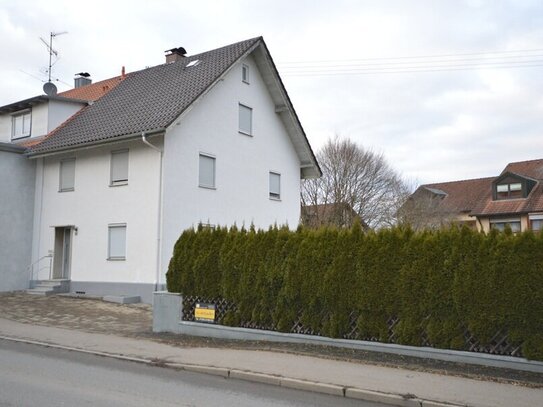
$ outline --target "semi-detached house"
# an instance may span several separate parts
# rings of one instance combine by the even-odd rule
[[[19,165],[35,167],[33,183],[31,238],[24,236],[31,249],[27,266],[33,284],[51,279],[62,280],[71,292],[99,295],[137,295],[148,302],[153,291],[164,287],[165,275],[175,242],[183,230],[201,223],[211,225],[250,225],[265,228],[273,224],[286,224],[296,228],[300,217],[300,179],[320,176],[320,169],[263,39],[259,37],[196,55],[186,56],[183,48],[172,49],[165,64],[122,75],[103,88],[96,101],[89,102],[83,87],[55,96],[41,96],[46,104],[63,103],[70,110],[63,123],[52,122],[46,131],[33,132],[39,105],[28,103],[0,109],[4,141],[17,151],[22,139],[25,159],[19,154]],[[31,129],[25,132],[25,119],[27,114]]]

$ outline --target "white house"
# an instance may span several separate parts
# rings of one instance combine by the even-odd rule
[[[263,39],[259,37],[193,56],[186,56],[183,48],[171,50],[166,63],[126,75],[94,103],[88,104],[37,143],[28,143],[26,154],[29,160],[36,163],[31,262],[36,265],[32,280],[62,279],[70,291],[94,295],[138,295],[145,301],[150,301],[152,291],[164,288],[165,275],[175,242],[183,230],[201,223],[214,225],[251,224],[264,228],[275,223],[296,227],[300,217],[300,178],[320,177],[320,169]],[[7,134],[19,134],[17,114],[11,113],[1,129],[11,126]],[[32,108],[32,127],[35,119]]]

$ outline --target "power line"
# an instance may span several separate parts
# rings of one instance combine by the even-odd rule
[[[352,75],[361,75],[384,74],[392,74],[415,73],[438,72],[474,70],[480,68],[480,66],[468,66],[470,67],[447,68],[448,67],[424,69],[400,69],[387,71],[374,69],[374,70],[344,71],[332,71],[328,72],[324,71],[320,72],[286,72],[281,74],[284,76],[329,76]],[[530,68],[543,66],[543,63],[539,64],[518,65],[502,66],[485,66],[494,69]]]
[[[538,48],[536,49],[515,50],[499,51],[490,51],[466,53],[435,54],[431,55],[404,56],[392,57],[376,57],[359,59],[331,60],[300,61],[291,61],[279,62],[278,65],[283,66],[289,65],[306,64],[332,63],[343,62],[353,62],[366,61],[387,60],[410,59],[435,58],[465,56],[477,56],[503,54],[542,52],[543,48]]]
[[[278,65],[283,67],[283,71],[290,71],[314,69],[345,68],[352,68],[368,66],[381,66],[383,67],[399,65],[417,65],[440,64],[448,64],[458,62],[462,62],[466,63],[470,62],[479,63],[492,63],[493,60],[499,60],[495,63],[502,63],[501,61],[505,59],[520,58],[539,58],[543,57],[543,54],[537,54],[533,55],[506,56],[498,57],[472,58],[467,59],[465,58],[458,59],[418,61],[410,61],[402,62],[398,61],[388,62],[372,62],[352,64],[317,65],[310,65],[288,66]],[[503,61],[503,63],[510,62],[512,63],[519,62],[529,62],[521,60],[519,61]]]
[[[521,61],[509,61],[487,62],[464,63],[458,64],[439,64],[435,65],[429,64],[404,64],[401,66],[390,66],[382,65],[378,67],[336,67],[329,69],[326,67],[315,67],[303,70],[287,70],[289,69],[282,70],[286,73],[309,73],[332,72],[339,72],[337,73],[345,72],[368,71],[381,71],[403,69],[449,68],[466,67],[473,67],[474,69],[480,67],[505,66],[509,66],[513,67],[522,64],[526,64],[543,63],[543,59],[533,59],[535,60]]]

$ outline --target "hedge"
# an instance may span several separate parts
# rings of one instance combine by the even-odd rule
[[[223,298],[235,304],[237,309],[228,313],[220,323],[233,326],[250,323],[256,326],[270,326],[280,331],[289,332],[297,321],[310,332],[331,337],[346,337],[356,326],[358,338],[412,345],[430,344],[439,348],[466,349],[464,334],[466,329],[483,345],[489,345],[495,333],[507,334],[509,343],[520,346],[523,356],[543,361],[543,235],[530,232],[512,235],[511,231],[482,234],[464,227],[418,232],[403,227],[364,232],[358,224],[349,229],[324,228],[313,230],[300,228],[296,231],[275,227],[267,231],[238,228],[200,228],[183,232],[176,244],[167,275],[168,291],[209,298]],[[389,323],[391,318],[398,321],[391,339]]]

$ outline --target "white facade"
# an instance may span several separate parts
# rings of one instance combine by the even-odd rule
[[[35,218],[33,248],[33,259],[40,259],[52,250],[59,256],[59,250],[55,250],[55,227],[72,227],[70,275],[64,276],[75,282],[110,283],[115,282],[154,285],[156,280],[160,161],[158,153],[140,142],[134,141],[85,150],[79,150],[71,154],[56,155],[39,159],[36,180]],[[126,260],[108,260],[108,225],[126,224]],[[128,149],[129,153],[128,184],[110,186],[111,152]],[[73,191],[59,192],[60,161],[67,158],[75,158],[75,182]],[[46,280],[52,277],[50,270],[45,264],[33,279]],[[162,142],[155,139],[159,146]]]
[[[275,110],[275,106],[252,58],[249,57],[233,66],[230,72],[220,81],[183,117],[175,122],[167,132],[165,138],[164,167],[164,184],[162,276],[166,270],[175,243],[182,231],[201,223],[216,225],[254,225],[259,228],[267,228],[275,223],[279,225],[287,224],[292,228],[297,227],[300,215],[300,161],[284,125]],[[198,181],[198,165],[200,152],[216,158],[215,189],[200,187]],[[239,103],[252,108],[252,136],[238,132]],[[281,200],[269,199],[269,171],[281,174]],[[242,81],[242,64],[248,65],[250,70],[249,84]]]
[[[251,56],[238,63],[198,101],[166,130],[165,135],[149,137],[149,142],[163,150],[163,154],[137,140],[38,158],[33,239],[33,256],[34,262],[54,251],[53,270],[43,263],[33,280],[46,280],[55,276],[55,268],[60,268],[62,248],[58,243],[57,232],[62,228],[70,228],[69,275],[62,276],[71,280],[72,290],[101,295],[111,293],[140,294],[145,300],[155,288],[162,288],[174,245],[183,230],[201,223],[230,226],[234,224],[266,228],[274,224],[297,227],[300,214],[300,160],[283,122],[275,110],[275,104]],[[123,149],[129,150],[128,185],[110,186],[111,153]],[[109,225],[126,225],[126,259],[108,259],[108,229]],[[215,188],[199,187],[199,154],[215,157]],[[59,192],[61,160],[75,158],[75,182],[73,191]],[[239,104],[252,108],[252,135],[239,132]],[[269,173],[280,174],[280,199],[270,198]],[[249,82],[242,80],[242,65],[249,67]]]

